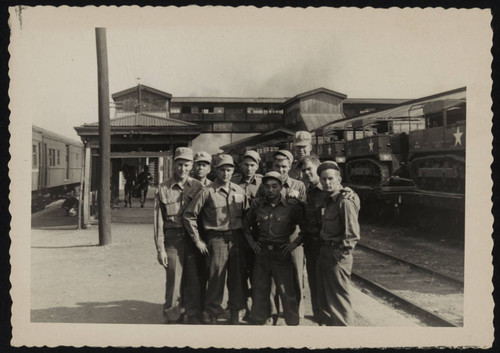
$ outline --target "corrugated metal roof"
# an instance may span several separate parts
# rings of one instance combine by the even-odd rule
[[[196,126],[196,124],[191,123],[180,120],[169,118],[164,118],[144,113],[130,114],[128,115],[112,119],[110,121],[110,126],[113,127],[189,127]],[[88,127],[93,126],[99,126],[98,122],[87,124],[83,125]]]
[[[396,107],[351,118],[332,123],[327,126],[324,126],[324,131],[327,131],[335,129],[340,129],[350,127],[354,124],[357,126],[365,126],[376,120],[404,118],[416,117],[423,116],[423,108],[424,104],[430,102],[438,100],[466,100],[466,88],[461,88],[434,95],[408,101],[407,102]]]
[[[301,93],[289,99],[284,103],[287,104],[296,100],[303,98],[320,93],[324,93],[335,96],[342,99],[346,99],[347,95],[322,87],[316,89]]]
[[[347,98],[341,103],[346,104],[400,104],[408,101],[411,99],[404,99],[382,98]]]
[[[258,97],[254,98],[244,97],[174,97],[171,99],[171,103],[246,103],[269,103],[280,104],[286,101],[289,98],[274,98]]]
[[[344,117],[341,113],[321,114],[316,114],[302,113],[301,116],[308,131],[311,131],[334,121],[343,119]]]

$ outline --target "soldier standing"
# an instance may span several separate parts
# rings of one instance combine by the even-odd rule
[[[241,170],[241,175],[234,175],[231,181],[241,187],[245,192],[250,201],[255,198],[262,181],[262,175],[257,173],[261,159],[259,153],[255,151],[251,150],[245,152],[240,166]],[[246,311],[244,319],[247,320],[250,318],[250,305],[248,301],[251,297],[251,285],[253,274],[253,266],[255,259],[255,254],[253,250],[246,241],[243,245],[243,250],[245,258],[245,266],[243,274],[243,283],[246,295],[247,301],[245,309]]]
[[[208,256],[209,266],[209,276],[205,302],[205,309],[203,313],[203,322],[215,324],[219,315],[223,314],[222,302],[227,275],[228,305],[231,315],[231,324],[239,324],[239,310],[244,309],[245,299],[242,280],[243,264],[244,260],[240,251],[242,238],[242,216],[249,206],[247,197],[242,189],[230,181],[234,170],[233,158],[229,155],[221,154],[215,164],[217,177],[215,181],[206,187],[197,195],[184,214],[184,222],[190,236],[201,253]],[[201,221],[207,236],[208,244],[203,241],[200,237],[197,220],[201,215]]]
[[[178,147],[175,153],[174,160],[174,176],[165,182],[160,184],[155,193],[154,218],[154,236],[158,253],[158,261],[166,270],[166,286],[165,303],[163,309],[164,323],[175,323],[180,319],[182,305],[184,307],[187,317],[188,323],[199,323],[200,307],[200,293],[198,273],[195,258],[196,250],[186,233],[183,223],[183,212],[197,194],[202,188],[202,184],[188,176],[192,168],[193,154],[190,148]]]
[[[302,180],[302,176],[300,168],[298,165],[302,157],[311,155],[312,148],[312,138],[310,133],[306,131],[297,131],[294,136],[294,139],[293,143],[294,147],[295,161],[292,165],[290,169],[289,176],[293,178],[298,180]]]
[[[294,280],[294,269],[291,252],[299,246],[301,241],[299,237],[290,242],[290,238],[298,224],[304,224],[303,204],[294,198],[287,198],[281,193],[283,185],[281,175],[277,172],[269,172],[263,178],[263,187],[265,191],[265,197],[252,200],[250,209],[244,217],[244,229],[246,238],[256,255],[253,282],[253,295],[251,319],[255,324],[264,324],[268,318],[269,308],[269,298],[271,291],[271,279],[273,279],[283,306],[284,314],[287,325],[298,325],[300,320]],[[255,230],[258,236],[256,241],[253,235]]]
[[[318,289],[317,303],[320,313],[319,324],[342,326],[353,325],[353,312],[350,298],[351,272],[353,260],[352,253],[355,246],[360,237],[360,231],[358,217],[360,207],[359,198],[353,193],[353,197],[346,198],[342,190],[340,170],[336,162],[327,161],[320,164],[317,171],[323,188],[328,194],[325,206],[320,235],[321,246],[316,271]]]
[[[194,160],[193,177],[200,182],[205,186],[212,182],[206,177],[210,173],[211,167],[212,158],[207,152],[201,151],[194,154]]]
[[[306,202],[306,189],[303,182],[291,178],[288,174],[293,161],[293,156],[288,150],[278,150],[273,155],[273,170],[279,173],[282,178],[282,188],[281,193],[287,198],[295,198],[299,201]],[[292,253],[292,260],[294,265],[295,275],[295,291],[299,305],[299,314],[302,319],[304,314],[302,299],[304,263],[304,255],[302,246],[298,246]],[[273,318],[273,324],[277,323],[279,307],[279,298],[276,294],[276,289],[273,281],[271,292],[271,314]],[[258,192],[258,197],[265,197],[265,192],[262,184]],[[298,236],[298,228],[291,236],[290,240],[295,240]]]

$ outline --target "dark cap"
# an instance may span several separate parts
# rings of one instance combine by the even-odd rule
[[[178,159],[184,159],[189,161],[193,161],[193,152],[190,148],[184,147],[178,147],[175,152],[174,161]]]
[[[291,164],[293,161],[293,157],[292,153],[286,150],[278,150],[273,154],[273,158],[275,158],[275,156],[280,155],[285,157],[289,159]]]
[[[248,151],[247,150],[243,156],[243,159],[248,157],[249,158],[253,159],[257,164],[259,164],[261,159],[260,160],[260,156],[258,152],[251,150]]]
[[[318,166],[317,171],[317,175],[320,176],[323,171],[328,169],[332,169],[336,170],[340,172],[340,171],[339,167],[337,163],[333,161],[325,161]]]
[[[304,146],[311,145],[312,139],[311,135],[309,132],[305,131],[298,131],[295,133],[294,140],[294,146]]]
[[[262,180],[263,184],[266,180],[270,179],[274,179],[277,180],[280,184],[281,186],[283,182],[282,179],[282,177],[280,173],[273,171],[272,171],[267,173],[263,176]]]
[[[233,167],[234,167],[234,164],[232,156],[227,154],[222,154],[218,156],[215,167],[218,168],[224,165],[229,165]]]
[[[212,158],[207,152],[201,151],[200,152],[196,152],[194,155],[194,163],[199,162],[205,162],[210,164],[212,160]]]

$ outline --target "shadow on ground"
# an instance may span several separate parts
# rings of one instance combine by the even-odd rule
[[[44,214],[32,216],[31,223],[31,227],[34,229],[57,230],[72,230],[78,228],[78,217],[71,217],[66,215],[66,211],[58,206],[53,208],[42,213]]]
[[[122,301],[100,302],[84,302],[76,303],[78,307],[58,307],[43,309],[31,310],[31,322],[37,322],[79,323],[111,323],[134,324],[162,324],[162,305],[148,302],[131,300],[124,300]]]

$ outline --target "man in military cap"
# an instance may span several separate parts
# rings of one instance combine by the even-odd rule
[[[281,174],[274,171],[265,174],[262,184],[265,191],[265,197],[252,200],[250,210],[246,213],[243,223],[246,238],[256,255],[253,279],[253,295],[251,315],[251,320],[257,324],[265,324],[269,314],[269,298],[271,291],[271,280],[273,279],[283,306],[284,314],[287,325],[299,325],[299,314],[297,298],[295,291],[294,274],[291,252],[299,246],[301,241],[300,237],[290,240],[291,235],[295,232],[297,225],[301,225],[305,222],[303,204],[295,198],[286,198],[282,193],[283,184]],[[255,230],[258,235],[257,240],[252,236]]]
[[[273,155],[273,171],[280,173],[282,180],[282,187],[281,192],[285,198],[294,198],[302,202],[306,202],[306,189],[304,183],[289,177],[289,173],[293,160],[293,155],[288,150],[278,150]],[[301,318],[304,316],[304,309],[302,301],[302,294],[304,279],[304,255],[302,246],[298,246],[292,253],[292,260],[294,264],[295,274],[295,280],[296,286],[295,290],[297,297],[297,301],[299,304],[299,314]],[[271,291],[272,300],[271,301],[271,313],[273,317],[274,325],[277,321],[279,307],[279,303],[274,284]],[[258,192],[258,197],[265,197],[265,192],[262,184]],[[298,228],[296,231],[292,233],[291,238],[292,241],[298,237]]]
[[[194,153],[194,160],[193,177],[200,182],[205,186],[212,182],[206,177],[210,173],[211,167],[212,158],[207,152],[202,151]]]
[[[290,177],[295,178],[293,179],[301,180],[302,178],[300,167],[298,167],[298,163],[299,163],[302,157],[310,155],[312,150],[312,138],[310,133],[306,131],[297,131],[294,136],[293,145],[294,145],[295,163],[292,164],[291,169],[289,173]]]
[[[182,305],[184,307],[188,323],[199,323],[200,309],[200,293],[199,280],[195,258],[196,249],[185,231],[183,220],[183,212],[202,188],[202,184],[188,176],[193,164],[193,153],[191,149],[183,147],[178,147],[175,153],[174,160],[174,175],[165,182],[160,184],[155,193],[154,218],[154,236],[156,244],[158,261],[166,270],[166,286],[165,303],[163,309],[165,323],[175,323],[180,319]]]
[[[242,275],[244,262],[240,250],[243,239],[242,224],[243,213],[249,208],[248,199],[243,189],[230,181],[234,170],[233,158],[229,155],[221,154],[215,165],[217,177],[215,181],[204,188],[195,198],[184,213],[184,223],[189,234],[200,252],[208,257],[209,265],[209,276],[203,315],[203,322],[215,324],[219,315],[223,314],[222,303],[227,274],[228,302],[228,307],[231,313],[231,324],[239,324],[239,310],[244,309],[245,295],[243,290]],[[208,240],[208,244],[200,238],[197,220],[200,215],[201,219]]]
[[[317,289],[317,304],[320,313],[319,324],[342,326],[353,325],[353,312],[350,298],[351,272],[353,260],[352,253],[355,246],[360,237],[360,229],[358,219],[360,204],[359,199],[356,194],[346,197],[342,190],[340,170],[336,162],[327,161],[320,164],[317,170],[322,187],[328,194],[325,205],[320,236],[321,245],[316,269]]]
[[[241,174],[237,175],[234,175],[231,181],[241,187],[245,192],[250,201],[256,196],[262,180],[262,175],[257,173],[261,159],[259,153],[253,150],[249,150],[244,153],[240,166],[241,170]],[[254,251],[249,246],[247,242],[244,242],[243,246],[243,250],[245,258],[245,266],[243,278],[243,282],[247,298],[251,298],[251,285],[253,269],[253,265],[255,258]],[[244,319],[247,320],[250,318],[249,304],[247,300],[246,309],[246,313]]]

